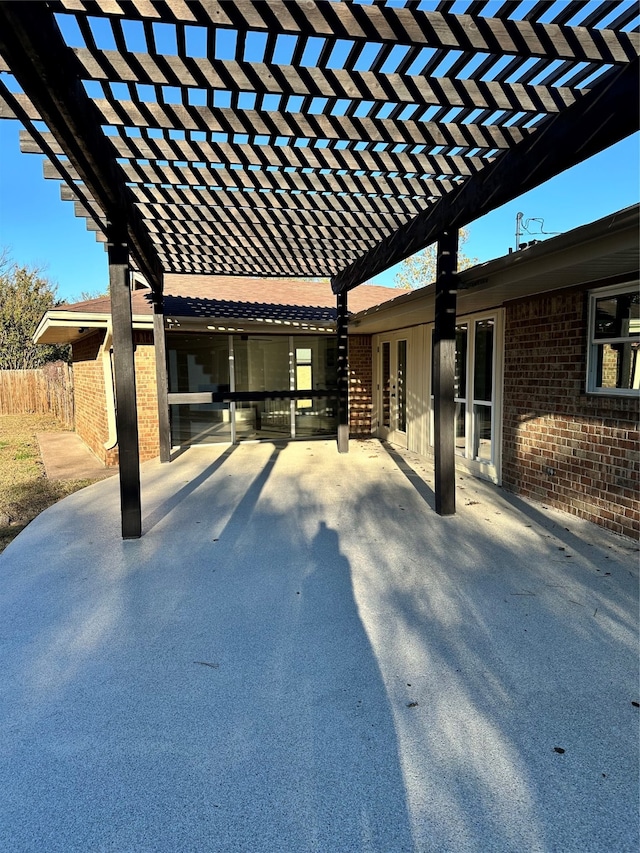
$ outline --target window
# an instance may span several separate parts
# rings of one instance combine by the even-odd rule
[[[335,435],[337,428],[335,393],[337,386],[337,339],[330,335],[199,334],[169,331],[167,337],[169,395],[181,395],[181,401],[170,400],[171,437],[175,446],[200,443],[225,442],[300,436]],[[233,402],[192,402],[187,395],[194,394],[203,396],[209,393],[244,392],[244,399]],[[289,394],[294,390],[318,393],[320,395],[295,401]],[[251,399],[250,392],[256,392],[256,399]]]
[[[640,349],[640,293],[637,286],[626,285],[592,291],[589,296],[589,335],[587,377],[587,392],[611,395],[628,395],[636,393],[640,388],[640,363],[638,354]]]
[[[497,465],[499,449],[499,438],[496,434],[497,425],[494,413],[496,408],[496,376],[499,369],[498,350],[499,338],[496,331],[497,315],[482,318],[464,320],[455,326],[455,363],[454,386],[455,416],[455,451],[458,456],[483,465]],[[432,417],[434,406],[433,394],[434,380],[434,337],[432,332],[431,385]],[[432,421],[431,428],[431,444],[433,444],[434,426]]]
[[[462,456],[466,456],[466,445],[467,431],[466,426],[467,384],[468,331],[468,323],[456,325],[455,334],[456,338],[455,351],[455,369],[454,384],[455,406],[455,454]]]
[[[295,347],[295,388],[298,390],[313,390],[312,360],[312,352],[311,348],[305,347]],[[312,407],[313,403],[312,399],[298,399],[295,406],[299,409]]]
[[[406,432],[407,424],[406,416],[407,412],[406,387],[407,361],[407,340],[399,340],[397,343],[397,429],[401,432]]]

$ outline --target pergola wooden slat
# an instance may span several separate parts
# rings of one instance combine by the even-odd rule
[[[367,268],[367,274],[372,276],[409,256],[431,242],[447,227],[460,228],[474,217],[488,212],[628,136],[639,129],[639,98],[640,61],[635,60],[598,84],[581,102],[570,107],[541,128],[539,132],[486,167],[477,177],[476,181],[466,183],[449,199],[418,215],[403,229],[386,240],[333,280],[335,293],[361,284],[360,271],[363,265]]]
[[[45,176],[64,182],[61,192],[100,240],[108,242],[116,324],[127,325],[126,266],[131,261],[147,278],[154,292],[156,346],[162,359],[164,340],[162,317],[163,274],[169,272],[267,276],[331,276],[337,302],[340,345],[345,355],[347,291],[435,240],[439,242],[438,299],[445,308],[435,314],[438,336],[436,409],[439,512],[452,512],[452,466],[447,439],[453,390],[450,368],[454,343],[446,320],[455,309],[455,230],[638,129],[638,8],[632,0],[596,4],[470,0],[463,2],[332,0],[52,0],[27,3],[4,0],[0,3],[0,117],[17,117],[23,125],[22,150],[46,155]],[[119,424],[119,443],[127,454],[136,438],[127,424],[136,407],[129,331],[119,328],[115,378],[128,415]],[[123,521],[135,533],[135,482],[123,483]],[[340,356],[340,449],[345,451],[346,360]],[[166,423],[166,391],[161,393],[160,422]]]
[[[533,10],[521,20],[499,17],[421,10],[413,3],[404,7],[350,3],[335,3],[330,0],[292,3],[287,0],[240,0],[236,2],[178,3],[167,0],[154,0],[153,4],[140,0],[123,3],[72,2],[61,0],[60,6],[73,13],[94,14],[98,11],[105,16],[136,18],[153,22],[183,23],[242,31],[260,31],[310,37],[394,45],[398,43],[419,47],[427,46],[439,49],[494,53],[498,55],[520,55],[623,63],[638,52],[637,33],[603,31],[586,27],[571,27],[556,23],[543,23],[533,18]],[[541,5],[538,15],[549,8]]]
[[[180,63],[166,61],[176,58],[75,47],[74,52],[85,71],[87,79],[110,81],[117,80],[127,84],[153,86],[158,97],[162,86],[197,88],[210,92],[214,90],[260,91],[262,95],[273,95],[327,100],[320,107],[319,112],[328,113],[337,100],[348,96],[354,109],[362,102],[384,103],[393,102],[399,107],[414,104],[442,107],[442,103],[458,107],[535,113],[542,111],[556,112],[574,101],[582,93],[579,89],[563,86],[513,84],[490,81],[441,78],[426,78],[420,74],[378,74],[372,71],[354,71],[314,68],[281,67],[272,63],[254,63],[179,56]],[[591,73],[596,67],[588,66],[583,71]]]

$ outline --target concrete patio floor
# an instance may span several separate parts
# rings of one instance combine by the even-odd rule
[[[349,455],[339,456],[332,440],[191,449],[169,465],[143,465],[143,539],[121,542],[118,478],[105,479],[44,511],[0,556],[0,720],[0,848],[4,853],[74,851],[250,851],[254,853],[399,853],[403,851],[636,851],[638,847],[638,559],[637,544],[555,511],[528,504],[467,475],[458,476],[458,515],[442,519],[433,512],[432,473],[424,459],[371,442],[352,442]]]

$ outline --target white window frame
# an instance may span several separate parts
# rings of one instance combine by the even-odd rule
[[[586,392],[591,395],[603,396],[638,397],[639,389],[634,389],[598,387],[596,383],[598,362],[597,353],[597,348],[602,345],[607,344],[626,343],[638,341],[638,336],[633,334],[625,336],[609,338],[595,338],[596,303],[598,299],[609,296],[615,296],[631,292],[638,289],[638,282],[630,281],[619,285],[595,289],[589,292],[587,339],[587,353]]]
[[[467,376],[466,398],[455,397],[456,402],[465,402],[465,449],[463,454],[456,450],[456,464],[461,464],[475,474],[480,474],[495,483],[501,484],[502,444],[502,404],[504,349],[504,309],[499,308],[490,311],[456,317],[456,326],[467,325],[467,360],[466,364]],[[474,397],[473,376],[472,368],[475,362],[475,334],[476,324],[491,319],[494,323],[492,397],[492,401],[478,400]],[[473,455],[473,410],[475,404],[490,406],[491,412],[492,448],[491,459],[482,459]],[[434,401],[430,378],[433,371],[429,371],[426,378],[429,395],[429,447],[433,449],[434,439]],[[435,327],[431,325],[429,337],[430,353],[434,352],[432,340]]]

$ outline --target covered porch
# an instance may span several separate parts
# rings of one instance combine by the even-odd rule
[[[434,370],[436,511],[443,516],[455,513],[454,380],[458,229],[638,130],[638,57],[637,8],[632,4],[484,2],[364,3],[357,2],[239,3],[131,2],[60,0],[47,3],[0,3],[0,115],[21,120],[24,151],[46,154],[45,176],[66,182],[61,193],[107,246],[112,309],[123,538],[138,538],[142,523],[130,288],[131,267],[146,278],[153,291],[161,435],[169,435],[165,362],[164,275],[170,273],[276,276],[331,277],[337,309],[337,389],[338,451],[349,450],[347,334],[349,292],[379,272],[433,243],[438,245]],[[223,403],[243,402],[230,391]]]

